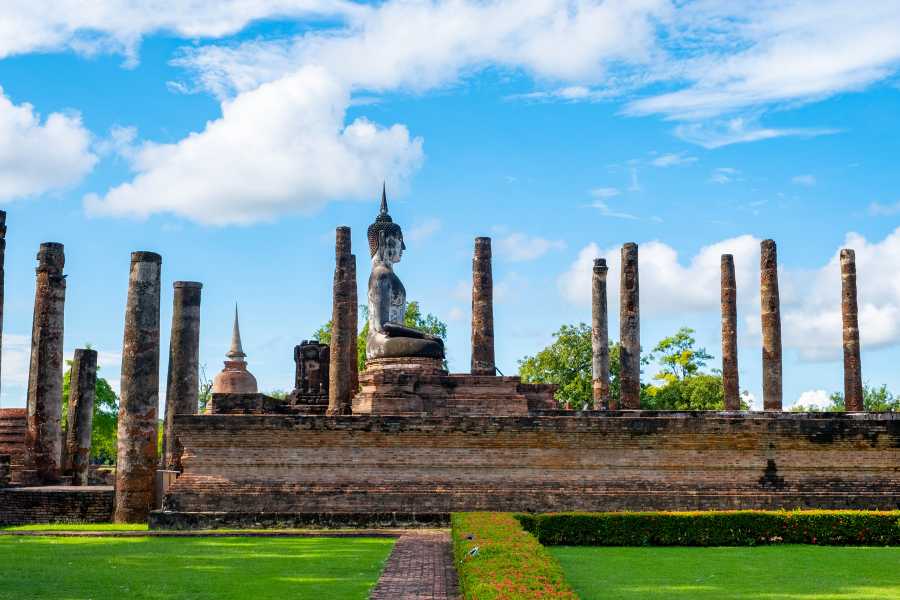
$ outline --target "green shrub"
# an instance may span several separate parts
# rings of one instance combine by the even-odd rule
[[[519,514],[515,515],[525,530],[531,532],[543,545],[626,546],[749,546],[766,544],[868,545],[873,546],[900,545],[900,511],[715,511],[701,512],[589,513]]]
[[[451,521],[455,561],[458,569],[461,592],[466,600],[523,600],[535,598],[577,600],[577,596],[565,581],[561,567],[548,551],[539,544],[535,537],[525,532],[513,516],[508,513],[458,513],[452,515]]]

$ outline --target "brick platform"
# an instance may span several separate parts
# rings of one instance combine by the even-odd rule
[[[25,450],[26,414],[26,408],[0,409],[0,454],[10,455],[11,477],[12,482],[19,481],[22,470]]]
[[[459,597],[458,580],[453,561],[451,540],[448,531],[434,533],[412,533],[404,535],[398,539],[389,558],[384,571],[370,596],[370,600],[455,600]]]
[[[167,527],[210,526],[210,520],[236,525],[246,519],[257,522],[349,517],[396,523],[425,514],[433,521],[455,511],[672,510],[760,508],[829,508],[900,509],[900,414],[717,413],[621,411],[527,417],[327,417],[227,415],[176,416],[176,426],[185,448],[184,471],[165,497],[164,512],[153,515],[151,525]]]
[[[82,522],[95,523],[112,521],[114,494],[112,486],[85,486],[81,487],[59,486],[43,486],[41,487],[13,487],[0,490],[0,524],[20,524]]]

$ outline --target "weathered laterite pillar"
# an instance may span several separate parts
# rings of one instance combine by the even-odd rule
[[[5,254],[6,242],[5,238],[6,232],[6,211],[0,210],[0,349],[2,349],[3,317],[4,294],[5,280]],[[0,357],[2,357],[2,352],[0,352]],[[1,367],[3,362],[0,362]]]
[[[72,363],[67,413],[66,458],[65,473],[72,477],[72,484],[76,486],[88,486],[88,469],[90,462],[92,427],[97,371],[97,351],[90,349],[75,349]]]
[[[620,375],[621,409],[640,409],[640,323],[639,298],[638,246],[634,243],[626,243],[621,251],[620,300]]]
[[[63,344],[64,310],[66,283],[63,271],[65,261],[63,244],[49,242],[41,244],[37,257],[36,284],[28,390],[27,395],[26,469],[33,470],[42,483],[53,483],[59,480],[61,465],[62,442],[61,417],[63,377]]]
[[[359,390],[358,336],[358,314],[359,310],[357,284],[356,257],[352,252],[349,256],[347,275],[348,279],[347,283],[349,296],[350,314],[348,321],[350,326],[347,364],[349,371],[350,404]],[[346,411],[351,412],[349,404]]]
[[[173,471],[181,471],[181,459],[182,447],[174,433],[174,418],[176,414],[194,414],[198,413],[199,393],[199,361],[200,311],[202,283],[189,281],[177,281],[173,283],[174,291],[166,393],[163,462],[163,469]]]
[[[856,275],[855,252],[851,249],[842,249],[840,253],[841,278],[842,282],[842,329],[844,364],[844,395],[846,412],[860,412],[864,411],[860,350]]]
[[[330,347],[329,402],[326,415],[350,415],[353,392],[351,378],[351,358],[353,330],[356,328],[352,326],[354,295],[348,282],[354,269],[350,264],[355,263],[355,258],[351,253],[351,231],[349,227],[341,226],[336,229],[336,262],[333,287],[332,333]]]
[[[114,521],[120,523],[142,523],[147,521],[152,498],[157,459],[160,335],[160,292],[161,256],[151,252],[132,252],[131,259],[121,370],[121,392],[118,427],[115,512]]]
[[[476,237],[472,266],[473,281],[472,290],[471,375],[486,375],[491,376],[496,374],[494,342],[493,311],[493,288],[491,238],[487,237]]]
[[[740,410],[740,398],[738,368],[736,291],[736,280],[733,256],[729,254],[722,254],[721,259],[721,300],[722,372],[725,410],[733,411]]]
[[[782,355],[780,305],[777,268],[777,253],[775,241],[768,239],[761,242],[760,270],[761,274],[761,303],[763,402],[765,410],[782,410]]]
[[[593,397],[594,409],[605,410],[612,408],[610,401],[608,323],[607,292],[607,275],[608,269],[605,258],[596,258],[593,263],[592,282],[592,363]]]

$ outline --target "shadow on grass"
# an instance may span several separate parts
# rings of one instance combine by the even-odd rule
[[[97,600],[127,598],[151,600],[178,599],[204,600],[310,598],[317,600],[366,598],[369,589],[373,586],[394,543],[393,539],[375,538],[74,538],[43,537],[39,538],[0,538],[0,599],[36,599]]]
[[[900,548],[821,547],[817,546],[770,546],[753,548],[627,548],[555,547],[550,549],[563,566],[567,578],[583,600],[616,599],[724,600],[739,599],[785,600],[871,600],[900,599]]]

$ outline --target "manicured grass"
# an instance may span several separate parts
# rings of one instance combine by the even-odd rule
[[[561,563],[568,581],[583,600],[615,599],[720,600],[740,599],[791,600],[875,600],[900,599],[900,547],[828,547],[796,545],[757,547],[581,547],[561,546],[547,548]]]
[[[57,523],[55,524],[37,524],[0,527],[0,531],[148,531],[148,524],[123,524],[103,523],[99,524],[83,523],[65,524],[67,523]]]
[[[138,600],[204,600],[310,598],[317,600],[334,600],[364,599],[376,581],[394,543],[394,539],[378,538],[108,538],[0,537],[0,600],[36,599],[99,600],[127,598]]]

